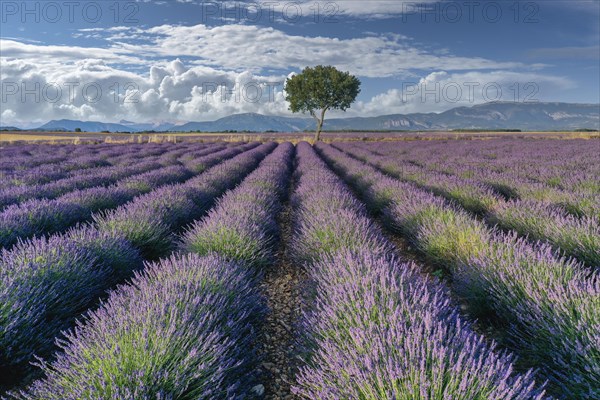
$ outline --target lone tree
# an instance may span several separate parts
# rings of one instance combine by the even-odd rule
[[[289,109],[293,112],[309,112],[317,122],[315,141],[319,141],[326,111],[330,109],[338,109],[344,111],[353,103],[360,92],[360,80],[348,72],[342,72],[331,66],[319,66],[313,68],[307,67],[300,73],[287,80],[285,85],[286,99],[290,104]]]

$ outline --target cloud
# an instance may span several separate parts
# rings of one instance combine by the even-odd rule
[[[578,11],[585,13],[600,13],[600,1],[596,0],[581,0],[577,1],[567,0],[557,0],[550,2],[544,2],[544,6],[555,7],[559,7],[566,8]]]
[[[373,116],[387,114],[423,112],[441,112],[455,107],[476,105],[491,101],[508,101],[517,102],[549,100],[558,97],[561,91],[574,88],[575,84],[570,79],[558,76],[547,75],[536,73],[528,73],[504,71],[456,73],[449,73],[445,71],[437,71],[413,82],[405,82],[400,88],[392,88],[383,93],[376,95],[366,102],[357,102],[349,112],[358,116]]]
[[[450,86],[454,83],[497,82],[506,96],[512,83],[537,82],[544,97],[558,89],[572,87],[572,83],[564,78],[542,74],[535,70],[544,66],[528,66],[518,62],[501,62],[479,57],[461,57],[443,49],[436,51],[421,48],[411,39],[401,35],[364,33],[361,37],[345,38],[294,35],[275,28],[234,24],[210,27],[206,25],[181,26],[168,24],[148,28],[134,27],[91,28],[78,31],[78,35],[94,35],[94,47],[29,43],[15,39],[1,39],[2,125],[27,124],[62,118],[116,122],[122,119],[137,121],[174,120],[214,120],[234,113],[255,112],[271,115],[291,115],[285,102],[282,84],[288,73],[310,65],[329,64],[362,77],[410,79],[415,76],[422,77],[418,91],[407,100],[407,88],[399,87],[392,88],[352,107],[347,115],[351,116],[423,111],[440,111],[459,105],[467,105],[485,101],[482,94],[467,102],[462,98],[455,102],[435,102],[419,100],[425,85]],[[344,2],[352,14],[367,13],[366,2]],[[370,10],[377,13],[385,2],[375,2]],[[393,9],[400,13],[397,3]]]
[[[51,65],[30,63],[22,60],[4,61],[1,75],[3,112],[0,125],[29,125],[60,118],[114,122],[124,119],[141,122],[158,121],[207,121],[238,113],[254,112],[269,115],[291,116],[282,90],[286,75],[261,75],[249,70],[241,71],[225,71],[210,67],[187,64],[178,59],[168,62],[157,62],[143,75],[112,67],[101,60],[88,59],[56,69]],[[483,87],[487,84],[498,85],[503,92],[502,100],[512,100],[515,82],[520,89],[521,100],[532,91],[524,87],[532,81],[539,87],[538,99],[552,98],[558,91],[574,87],[573,83],[565,78],[531,72],[523,73],[504,71],[453,73],[437,71],[416,80],[416,89],[408,85],[392,88],[373,97],[368,101],[359,101],[345,114],[332,112],[329,116],[369,116],[398,113],[423,112],[438,112],[462,105],[472,105],[499,98],[484,98]],[[461,99],[449,101],[457,96],[453,90],[457,85],[463,89]],[[473,98],[469,98],[468,86],[477,83]],[[494,86],[490,86],[489,96],[495,96]],[[439,94],[437,100],[432,92]]]
[[[370,0],[366,1],[352,0],[339,0],[333,1],[323,0],[319,1],[309,0],[291,1],[255,0],[243,3],[232,1],[221,2],[221,8],[243,7],[248,8],[254,7],[252,11],[261,10],[262,18],[271,17],[273,12],[283,14],[283,20],[294,20],[298,15],[314,21],[332,23],[344,17],[356,17],[374,19],[385,19],[394,18],[402,14],[410,14],[418,10],[424,9],[433,3],[439,2],[439,0]],[[196,2],[202,5],[202,0]],[[253,11],[252,16],[258,15]],[[194,2],[190,0],[186,2]]]
[[[559,59],[580,60],[584,59],[595,60],[600,60],[600,45],[595,46],[579,47],[570,47],[544,48],[534,49],[529,52],[529,57],[540,59]]]
[[[58,66],[89,58],[99,59],[108,64],[128,65],[132,68],[143,66],[149,67],[158,60],[169,60],[180,57],[188,59],[197,65],[236,71],[250,70],[256,73],[277,69],[282,70],[297,69],[320,64],[329,64],[363,77],[411,76],[411,71],[441,69],[449,71],[516,68],[525,66],[519,62],[500,62],[480,57],[460,57],[445,51],[434,52],[419,48],[404,36],[396,34],[367,34],[361,37],[344,39],[321,36],[312,37],[289,34],[271,27],[261,27],[236,24],[211,27],[201,24],[192,26],[164,25],[144,29],[135,27],[115,27],[105,30],[100,29],[79,31],[83,34],[92,34],[95,39],[105,39],[107,47],[93,47],[46,45],[19,42],[15,40],[0,39],[3,58],[26,60],[38,63],[50,63]]]
[[[127,64],[144,64],[144,60],[127,51],[115,51],[109,48],[71,46],[49,45],[45,45],[34,43],[25,43],[21,41],[0,38],[0,48],[2,48],[2,59],[12,59],[29,60],[44,63],[58,64],[71,63],[90,58],[101,59],[108,63]]]
[[[195,26],[163,25],[147,29],[131,28],[131,32],[120,32],[118,36],[109,36],[113,52],[129,54],[137,52],[148,57],[193,57],[200,64],[236,70],[251,70],[259,72],[266,69],[281,69],[302,68],[308,65],[329,64],[364,77],[387,77],[402,74],[408,75],[411,70],[425,70],[439,68],[447,70],[489,69],[523,67],[519,62],[499,62],[479,57],[463,57],[446,54],[429,52],[418,48],[403,36],[394,34],[368,35],[361,37],[344,39],[320,36],[314,37],[294,35],[269,27],[264,27],[241,25],[226,25],[211,27],[200,24]],[[128,39],[135,36],[135,41]]]
[[[434,52],[419,48],[408,38],[395,34],[365,35],[361,37],[344,39],[321,36],[312,37],[289,34],[271,27],[261,27],[236,24],[211,27],[200,24],[191,26],[163,25],[145,29],[134,27],[116,27],[106,30],[84,31],[106,41],[107,47],[60,46],[25,43],[14,40],[0,39],[3,58],[26,60],[37,63],[50,63],[58,66],[89,58],[99,59],[108,64],[128,65],[132,67],[149,67],[158,60],[171,60],[175,58],[185,58],[196,64],[220,69],[241,71],[248,70],[258,73],[274,70],[299,69],[320,64],[329,64],[363,77],[411,76],[412,71],[441,69],[449,71],[517,68],[525,66],[519,62],[499,62],[479,57],[460,57],[445,51]]]
[[[344,15],[377,18],[392,18],[396,17],[400,14],[414,13],[416,8],[423,8],[427,7],[429,3],[434,3],[440,0],[425,0],[416,2],[411,0],[364,1],[344,0],[339,0],[332,3],[339,7],[339,12]],[[307,0],[305,3],[310,4]]]
[[[35,64],[20,60],[3,61],[1,79],[3,111],[1,125],[28,125],[53,119],[63,119],[100,120],[110,122],[117,122],[122,119],[138,121],[173,120],[192,120],[197,121],[212,120],[235,113],[254,112],[275,115],[289,115],[282,91],[286,76],[262,76],[249,71],[237,72],[223,71],[203,66],[186,66],[179,60],[153,65],[145,76],[107,66],[102,60],[87,59],[69,66],[63,66],[60,72],[45,64]]]

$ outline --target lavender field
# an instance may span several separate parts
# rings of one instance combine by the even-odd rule
[[[600,399],[600,144],[598,140],[498,137],[482,140],[334,141],[330,144],[241,142],[106,144],[11,144],[0,149],[0,397],[11,399],[369,399]]]

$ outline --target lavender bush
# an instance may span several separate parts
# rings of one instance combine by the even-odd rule
[[[183,250],[203,255],[215,252],[224,257],[257,267],[264,266],[273,261],[272,240],[277,232],[276,217],[289,178],[293,145],[285,143],[264,159],[260,166],[252,173],[234,190],[223,196],[205,218],[193,224],[184,235],[182,246]]]
[[[147,399],[198,399],[231,398],[240,388],[244,380],[246,361],[250,354],[246,347],[252,335],[252,323],[263,316],[264,310],[257,289],[255,272],[244,266],[213,256],[186,255],[173,257],[148,266],[143,273],[137,274],[130,285],[122,286],[96,311],[90,313],[61,343],[64,352],[59,354],[55,363],[41,365],[47,377],[34,383],[28,391],[12,395],[16,398],[69,400],[98,399],[140,400]]]
[[[313,311],[307,315],[303,325],[316,348],[310,359],[308,366],[301,369],[298,379],[299,388],[297,393],[306,398],[338,399],[343,398],[374,399],[398,399],[483,398],[522,399],[543,398],[543,393],[535,389],[531,371],[522,375],[513,375],[514,356],[499,352],[480,335],[476,335],[458,315],[457,309],[449,305],[448,297],[438,286],[429,284],[418,276],[408,265],[399,265],[391,259],[363,251],[356,253],[339,253],[330,260],[314,264],[308,272],[318,285]]]
[[[204,212],[208,210],[216,197],[239,182],[275,145],[271,144],[258,147],[238,155],[242,149],[232,148],[219,153],[221,158],[227,158],[227,154],[237,156],[223,162],[212,171],[208,171],[196,178],[190,180],[183,184],[164,187],[142,196],[137,197],[133,202],[119,208],[95,215],[94,220],[100,230],[120,232],[140,250],[146,259],[156,259],[167,254],[174,247],[172,231],[177,229],[197,218]]]
[[[160,215],[144,214],[144,202],[133,202],[130,208],[116,209],[113,218],[105,217],[93,227],[85,226],[71,231],[65,236],[56,235],[46,239],[34,239],[19,243],[12,250],[2,250],[2,307],[2,337],[0,341],[0,367],[5,368],[31,360],[34,353],[45,357],[54,347],[54,338],[58,336],[61,330],[68,328],[76,317],[94,304],[103,293],[139,266],[139,250],[146,257],[151,256],[171,245],[172,233],[169,229],[175,229],[187,222],[188,208],[195,208],[195,199],[186,196],[201,193],[217,195],[232,186],[253,168],[276,145],[266,144],[261,146],[249,145],[241,147],[250,150],[222,163],[217,171],[209,171],[183,185],[166,187],[156,198],[154,205],[145,209],[155,209]],[[166,245],[157,249],[143,246],[149,242],[149,238]],[[123,221],[131,221],[131,226],[140,226],[129,231],[126,226],[111,225]],[[149,215],[145,220],[133,218]],[[233,155],[242,150],[231,149]],[[167,200],[171,202],[172,209],[166,205]],[[208,196],[202,200],[208,202]]]
[[[121,151],[122,161],[117,158],[109,159],[113,162],[107,166],[72,170],[62,179],[49,181],[43,184],[4,186],[0,188],[0,208],[30,199],[53,199],[75,190],[79,190],[97,186],[106,186],[131,176],[158,169],[162,166],[178,165],[177,157],[188,152],[187,146],[169,151],[140,151],[136,153],[130,153],[126,151]],[[210,148],[193,151],[198,157],[212,152],[213,146],[208,147]],[[48,165],[42,165],[37,168],[48,168]],[[214,149],[221,148],[215,145]],[[28,173],[36,173],[35,170]],[[138,179],[133,182],[140,182]]]
[[[34,383],[28,391],[13,395],[18,398],[94,399],[98,398],[133,399],[176,398],[237,398],[250,391],[256,357],[250,349],[255,339],[255,326],[265,313],[264,302],[258,293],[259,266],[268,260],[272,251],[272,238],[276,230],[275,218],[289,177],[293,147],[290,143],[278,146],[235,190],[228,192],[202,221],[195,224],[184,236],[184,249],[209,255],[201,258],[199,254],[174,256],[147,267],[146,271],[136,276],[130,285],[120,287],[98,311],[94,312],[60,343],[64,351],[53,364],[41,364],[47,377]],[[236,235],[223,237],[216,235],[225,227]],[[256,149],[258,153],[272,150],[271,144]],[[257,154],[246,161],[260,159]]]
[[[102,233],[85,227],[83,231],[71,233],[65,236],[55,236],[48,239],[36,239],[19,243],[11,251],[3,250],[0,261],[0,269],[2,276],[0,310],[0,334],[0,367],[5,368],[32,360],[32,354],[47,355],[54,345],[54,337],[63,329],[69,327],[75,316],[87,309],[101,296],[108,283],[114,283],[114,276],[123,275],[125,267],[129,272],[141,263],[138,253],[121,237]],[[116,265],[111,265],[110,261],[118,261]]]
[[[295,393],[304,398],[338,399],[343,398],[369,399],[388,398],[404,399],[471,398],[502,398],[521,399],[542,398],[544,393],[536,389],[531,371],[521,375],[513,374],[514,357],[506,353],[498,352],[459,317],[457,307],[452,305],[447,294],[437,281],[427,281],[420,276],[413,265],[397,263],[394,258],[391,246],[373,224],[355,223],[365,217],[364,210],[339,180],[335,177],[307,144],[298,144],[298,167],[299,183],[293,202],[298,209],[294,241],[294,257],[299,262],[305,262],[310,281],[311,301],[304,313],[300,328],[306,363],[298,373]],[[329,202],[346,205],[341,211],[325,208]],[[353,240],[347,240],[350,226],[354,226]],[[326,240],[315,248],[315,237]],[[309,223],[315,214],[319,214],[318,223]],[[328,235],[321,235],[323,225],[328,228]]]
[[[598,397],[600,359],[597,351],[600,335],[598,275],[574,261],[561,258],[547,245],[533,245],[515,236],[494,231],[455,206],[407,184],[395,184],[377,170],[328,146],[320,145],[319,149],[328,160],[335,161],[335,168],[364,193],[367,200],[381,190],[389,201],[383,212],[384,218],[390,226],[408,237],[418,250],[451,273],[454,290],[469,303],[469,311],[478,316],[487,316],[492,313],[503,321],[506,327],[505,344],[520,353],[525,364],[539,367],[550,381],[552,391],[561,397],[591,399]]]
[[[534,240],[546,241],[553,245],[556,250],[563,251],[566,255],[574,257],[588,265],[600,268],[600,223],[596,218],[590,217],[578,218],[568,214],[559,208],[546,205],[539,202],[518,200],[507,202],[496,207],[489,217],[491,221],[506,229],[513,230],[520,234],[528,236]]]
[[[8,247],[14,244],[19,238],[23,239],[39,235],[59,232],[78,222],[83,222],[89,220],[94,212],[106,209],[114,208],[131,200],[136,196],[151,191],[156,187],[171,182],[182,181],[190,177],[190,173],[182,167],[171,166],[141,174],[135,177],[127,178],[122,182],[117,182],[116,186],[98,187],[70,192],[54,200],[40,199],[34,199],[10,206],[0,212],[0,246]],[[138,181],[142,184],[134,184]]]

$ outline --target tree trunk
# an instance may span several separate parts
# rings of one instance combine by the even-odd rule
[[[320,136],[322,129],[322,128],[324,121],[324,116],[327,109],[323,109],[321,112],[321,117],[320,119],[316,117],[315,118],[317,121],[317,126],[315,135],[315,139],[314,140],[316,144],[319,140],[320,142]]]
[[[323,121],[321,120],[320,119],[317,123],[317,126],[314,141],[315,143],[319,141],[320,140],[320,136],[322,128]]]

